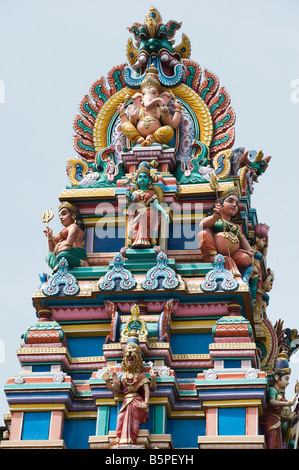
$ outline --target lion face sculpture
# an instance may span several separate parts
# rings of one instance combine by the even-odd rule
[[[143,362],[142,355],[140,347],[137,344],[131,343],[126,346],[124,353],[122,364],[123,371],[125,372],[140,373],[143,369]]]

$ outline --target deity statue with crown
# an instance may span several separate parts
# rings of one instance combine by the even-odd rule
[[[299,383],[297,380],[295,387],[295,394],[291,400],[287,400],[285,397],[285,390],[289,383],[291,370],[289,366],[288,357],[286,353],[282,351],[277,358],[273,372],[268,378],[267,399],[267,404],[260,422],[262,432],[265,436],[266,446],[267,449],[283,449],[283,426],[286,422],[294,420],[295,416],[294,412],[291,411],[291,407],[295,404],[299,393]]]
[[[139,342],[139,336],[137,331],[132,330],[129,335],[124,352],[122,364],[122,373],[119,377],[114,371],[111,384],[109,372],[103,375],[107,388],[115,395],[122,392],[124,396],[123,402],[117,418],[116,435],[117,447],[123,445],[134,445],[137,439],[139,430],[141,424],[146,422],[149,417],[149,406],[150,390],[155,390],[156,382],[155,372],[151,369],[150,380],[143,372],[143,363],[142,352]]]
[[[159,186],[152,184],[157,181],[157,176],[151,170],[153,163],[142,162],[139,166],[131,181],[131,189],[127,191],[126,197],[129,204],[128,212],[129,214],[129,230],[128,245],[133,248],[145,248],[157,246],[158,233],[160,221],[160,212],[169,223],[169,216],[161,204],[163,197],[163,191]]]

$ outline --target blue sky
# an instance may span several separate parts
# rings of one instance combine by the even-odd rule
[[[252,205],[257,208],[259,221],[270,225],[268,265],[275,273],[275,280],[267,313],[273,325],[278,318],[284,319],[284,326],[299,329],[297,292],[298,270],[296,261],[299,221],[297,214],[299,159],[299,102],[292,98],[299,96],[292,84],[299,88],[298,31],[299,3],[295,0],[278,1],[274,0],[245,1],[231,0],[207,2],[202,0],[159,0],[155,2],[115,0],[109,4],[101,0],[70,1],[18,0],[0,0],[0,93],[4,91],[4,100],[0,99],[1,206],[2,226],[0,234],[2,251],[0,351],[4,348],[4,357],[0,358],[0,421],[8,409],[3,391],[4,384],[8,378],[19,373],[20,369],[16,354],[22,335],[36,320],[31,298],[39,283],[38,274],[45,270],[46,243],[42,231],[41,214],[48,207],[57,208],[59,194],[68,183],[65,167],[67,158],[74,156],[72,123],[81,100],[95,80],[103,76],[115,65],[126,62],[126,43],[130,35],[127,28],[136,21],[142,23],[152,3],[157,7],[165,22],[171,19],[183,22],[175,38],[178,43],[183,32],[190,38],[192,50],[191,58],[217,75],[229,93],[237,118],[235,147],[243,146],[248,150],[263,150],[266,155],[272,155],[270,167],[255,188]],[[293,365],[292,383],[299,374],[299,359]],[[51,226],[59,228],[57,216]],[[293,396],[293,383],[288,390],[288,395]]]

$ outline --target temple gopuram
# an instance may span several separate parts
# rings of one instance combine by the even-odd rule
[[[47,272],[41,272],[32,299],[37,318],[29,319],[21,347],[17,350],[20,372],[6,381],[5,388],[8,410],[4,417],[7,433],[0,446],[5,449],[297,449],[296,429],[299,385],[295,385],[294,398],[290,401],[284,396],[291,372],[290,357],[298,349],[298,331],[280,320],[273,325],[267,311],[275,274],[267,264],[267,253],[270,231],[267,221],[258,221],[257,210],[250,204],[255,184],[263,179],[271,159],[259,149],[234,148],[236,115],[229,94],[215,73],[204,68],[191,58],[191,41],[184,33],[178,41],[174,39],[182,23],[171,20],[165,23],[157,9],[151,7],[143,23],[136,22],[130,27],[124,63],[113,67],[105,77],[97,78],[79,104],[74,121],[74,156],[66,160],[67,182],[59,195],[53,195],[55,210],[45,209],[42,215],[42,235],[48,239]],[[51,227],[52,217],[60,217],[61,231],[56,235]]]

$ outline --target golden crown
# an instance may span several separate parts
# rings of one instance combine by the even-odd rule
[[[229,189],[225,191],[221,194],[221,199],[223,200],[232,195],[234,195],[238,197],[240,200],[240,194],[239,190],[235,185],[234,187]]]
[[[63,210],[61,209],[65,208],[72,212],[78,212],[78,208],[73,204],[67,201],[64,201],[59,204],[58,211]]]
[[[154,161],[148,162],[141,162],[135,174],[132,179],[133,182],[135,183],[139,174],[141,173],[145,173],[151,178],[152,182],[157,182],[158,178],[156,174],[151,171],[152,167],[153,169],[157,168],[158,164],[157,162],[153,160]]]

